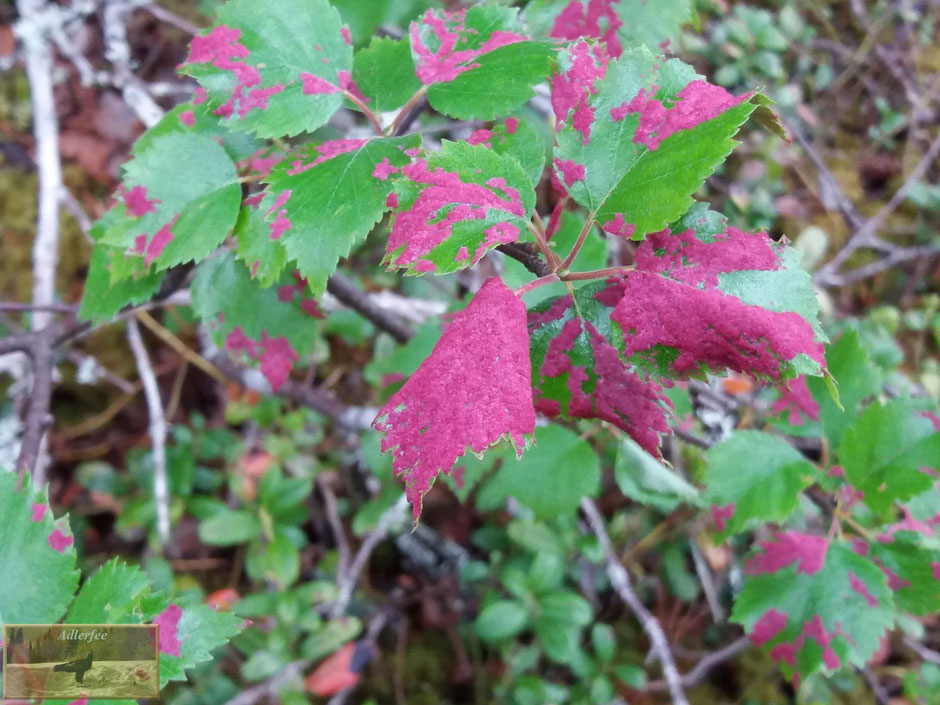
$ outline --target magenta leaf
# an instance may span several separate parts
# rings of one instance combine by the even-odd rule
[[[261,3],[254,0],[229,0],[218,9],[218,23],[204,34],[193,38],[189,54],[178,70],[195,78],[207,92],[210,109],[230,127],[250,131],[262,137],[278,137],[312,131],[323,125],[342,104],[343,94],[356,91],[352,79],[352,48],[347,42],[339,14],[326,0],[281,0],[271,3]]]
[[[532,362],[532,383],[536,409],[545,415],[572,418],[598,418],[613,424],[627,433],[648,453],[658,457],[660,436],[668,433],[669,406],[660,386],[644,372],[624,363],[618,354],[616,333],[610,325],[610,306],[604,303],[608,284],[599,282],[582,287],[575,294],[551,299],[532,309],[528,316]]]
[[[765,233],[746,233],[727,226],[703,208],[696,208],[672,228],[651,234],[636,252],[636,270],[627,274],[621,282],[621,297],[611,317],[623,331],[624,355],[665,375],[674,376],[729,369],[780,382],[803,373],[819,374],[825,365],[821,332],[816,321],[817,305],[808,275],[798,267],[798,255],[785,245],[772,242]]]
[[[415,519],[420,515],[422,497],[438,473],[448,474],[467,449],[479,455],[503,437],[509,437],[520,455],[528,434],[533,433],[535,421],[530,380],[529,343],[526,327],[526,309],[521,300],[497,278],[488,279],[466,308],[454,317],[429,356],[380,411],[372,425],[384,434],[382,452],[392,451],[394,471],[405,480],[407,496],[412,503]]]
[[[432,273],[443,274],[476,264],[488,250],[500,245],[519,241],[525,232],[535,203],[534,187],[527,173],[515,158],[479,144],[444,142],[441,151],[422,157],[401,169],[401,178],[395,184],[395,209],[385,261],[389,268],[404,268],[408,274]]]
[[[745,564],[746,582],[735,603],[732,620],[743,625],[755,644],[766,648],[785,673],[796,681],[819,671],[832,671],[852,666],[863,667],[877,649],[884,634],[893,625],[894,605],[884,574],[874,562],[857,554],[847,544],[817,536],[788,531],[762,542],[752,558]]]

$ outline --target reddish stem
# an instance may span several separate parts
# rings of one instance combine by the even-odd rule
[[[342,92],[345,97],[357,106],[366,116],[372,124],[377,134],[381,136],[383,133],[380,122],[377,117],[367,105],[359,98],[346,89]]]
[[[589,215],[575,244],[571,251],[561,264],[559,268],[562,269],[568,269],[570,266],[577,256],[582,246],[593,226],[595,221],[593,215]]]
[[[395,136],[400,125],[407,115],[424,96],[427,91],[427,86],[422,86],[408,101],[400,111],[386,132],[387,136]]]
[[[557,274],[551,274],[546,276],[536,279],[514,290],[516,296],[521,297],[525,294],[539,287],[561,281]]]
[[[616,267],[580,272],[569,272],[561,278],[566,281],[591,280],[605,278],[612,276],[618,276],[626,273],[634,269],[634,265],[628,266]]]

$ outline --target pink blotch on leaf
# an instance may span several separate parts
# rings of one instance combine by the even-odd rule
[[[718,530],[723,531],[725,530],[727,521],[733,517],[736,505],[734,503],[723,506],[713,505],[710,508],[710,514]]]
[[[48,537],[48,542],[51,548],[62,554],[66,548],[72,545],[73,541],[72,537],[65,534],[57,527]]]
[[[623,50],[616,32],[623,23],[615,9],[620,0],[588,0],[586,5],[580,0],[571,0],[557,16],[551,31],[551,36],[559,39],[574,40],[584,36],[600,39],[606,42],[608,50],[612,57],[619,57]]]
[[[393,209],[397,208],[399,204],[399,200],[397,194],[394,192],[390,192],[386,198],[385,204],[387,208]]]
[[[208,95],[205,89],[201,86],[197,86],[195,90],[195,95],[193,101],[193,105],[199,105],[208,102]]]
[[[381,181],[385,181],[392,175],[399,171],[398,167],[393,166],[389,161],[388,157],[384,157],[375,167],[372,173],[373,178],[375,178]]]
[[[404,374],[395,372],[397,373],[388,373],[383,375],[381,379],[380,383],[383,388],[402,381],[406,380],[407,378]]]
[[[491,147],[491,141],[494,133],[488,129],[478,129],[471,134],[467,139],[467,143],[471,145],[483,145],[487,147]]]
[[[125,190],[123,186],[119,189],[119,193],[124,203],[127,212],[134,217],[141,217],[147,214],[156,212],[156,206],[162,202],[158,199],[147,199],[147,191],[144,186],[138,185],[133,187],[130,191]]]
[[[493,242],[504,243],[517,241],[520,229],[510,218],[524,218],[525,209],[517,190],[511,187],[501,178],[489,179],[485,185],[464,182],[457,173],[447,172],[439,168],[431,170],[424,159],[419,159],[402,168],[402,175],[422,189],[409,209],[396,213],[392,226],[387,252],[396,266],[407,266],[415,263],[451,236],[454,225],[459,222],[486,219],[495,215],[505,215],[507,219],[490,226],[483,236]],[[474,263],[483,255],[479,248],[474,255]]]
[[[777,532],[772,539],[760,542],[760,553],[746,561],[744,567],[745,574],[754,575],[765,573],[775,573],[797,562],[797,572],[811,575],[822,569],[828,551],[829,543],[828,538],[794,531]]]
[[[179,118],[180,122],[189,127],[194,127],[196,123],[195,113],[191,110],[187,110],[180,113]]]
[[[165,248],[174,238],[172,228],[180,216],[176,215],[171,222],[164,225],[155,233],[147,246],[144,261],[145,265],[149,266],[152,262],[160,256]]]
[[[243,199],[242,205],[248,207],[254,207],[259,205],[264,200],[265,196],[265,192],[260,192],[248,196]]]
[[[351,31],[345,26],[340,29],[340,33],[343,40],[347,45],[352,45],[352,40],[350,32]]]
[[[629,114],[639,113],[639,122],[633,140],[637,144],[643,144],[651,150],[657,150],[662,141],[679,131],[692,129],[702,123],[715,118],[727,110],[750,98],[752,94],[733,96],[720,86],[710,84],[703,80],[695,80],[686,85],[676,96],[676,102],[669,108],[656,98],[657,86],[642,89],[634,98],[609,111],[613,121],[620,121]]]
[[[555,158],[554,163],[555,167],[561,174],[565,183],[569,188],[577,182],[585,180],[585,165],[577,163],[572,160],[564,160],[559,158]]]
[[[622,213],[617,213],[613,219],[604,223],[602,227],[605,232],[618,237],[627,238],[632,237],[636,229],[635,224],[627,223]]]
[[[505,130],[507,135],[512,135],[517,131],[519,123],[518,119],[514,118],[508,118],[505,122]]]
[[[382,451],[392,451],[394,471],[405,480],[407,496],[412,503],[414,516],[419,517],[422,497],[438,472],[449,473],[457,461],[468,449],[480,454],[503,436],[509,436],[518,449],[524,444],[524,435],[534,432],[535,416],[533,408],[528,334],[526,328],[526,308],[522,301],[497,278],[490,278],[444,331],[432,353],[381,410],[372,425],[384,434]]]
[[[42,520],[48,507],[44,504],[40,503],[34,503],[31,508],[32,513],[31,516],[31,522],[38,522]]]
[[[274,203],[265,214],[270,215],[277,211],[275,218],[269,225],[270,232],[269,236],[271,240],[277,240],[288,230],[292,227],[291,222],[287,216],[287,211],[283,206],[289,201],[292,191],[290,190],[285,190],[278,195]]]
[[[359,149],[368,143],[369,139],[338,139],[325,142],[313,147],[318,156],[312,161],[305,164],[300,158],[291,163],[291,167],[287,172],[288,175],[296,175],[308,170],[328,160],[343,154]]]
[[[571,46],[568,53],[570,65],[567,69],[556,74],[552,80],[551,93],[551,102],[556,119],[556,129],[560,130],[570,119],[573,127],[582,133],[582,138],[585,143],[589,140],[590,129],[595,113],[588,103],[590,96],[596,92],[596,81],[604,77],[609,59],[608,55],[600,45],[592,46],[582,40]],[[576,117],[568,118],[573,110]]]
[[[863,597],[868,605],[875,608],[878,604],[877,599],[873,596],[865,582],[856,575],[850,571],[848,575],[850,586],[854,591]]]
[[[158,626],[159,642],[160,652],[177,657],[181,657],[181,648],[182,644],[178,637],[178,624],[182,616],[183,611],[178,604],[171,603],[157,616],[153,623]]]
[[[755,623],[750,635],[751,639],[756,646],[761,646],[772,640],[781,631],[786,627],[788,620],[787,615],[775,609],[771,608]]]
[[[302,83],[302,90],[305,95],[318,95],[340,93],[342,88],[308,72],[302,72],[300,76]]]
[[[474,49],[457,49],[458,45],[465,44],[475,31],[466,29],[463,22],[465,11],[439,14],[429,9],[421,19],[411,24],[410,35],[412,50],[416,56],[415,72],[423,84],[451,82],[461,74],[479,66],[474,60],[482,55],[511,44],[526,41],[527,37],[501,30],[494,31],[482,45]]]
[[[818,404],[811,394],[807,386],[805,376],[801,376],[789,382],[789,387],[782,391],[780,396],[771,407],[771,413],[780,414],[787,411],[787,422],[793,426],[802,426],[809,420],[820,421]]]
[[[461,246],[458,251],[455,257],[455,261],[460,262],[469,259],[469,253],[467,247]]]
[[[262,331],[260,366],[262,372],[275,392],[284,384],[294,363],[299,361],[299,357],[289,341],[285,337],[272,338]]]

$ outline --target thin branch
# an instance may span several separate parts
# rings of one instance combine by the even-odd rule
[[[379,306],[360,290],[352,280],[337,272],[330,277],[327,283],[327,291],[343,303],[359,313],[382,330],[388,333],[399,343],[406,343],[414,334],[413,329],[398,318],[390,314]]]
[[[921,644],[915,638],[907,636],[903,640],[904,644],[918,655],[923,661],[940,666],[940,653],[936,652]]]
[[[408,101],[401,109],[385,133],[391,136],[398,136],[404,132],[409,127],[410,123],[423,107],[423,104],[419,107],[426,95],[427,91],[427,86],[422,86]]]
[[[297,678],[314,663],[314,660],[299,660],[288,664],[270,679],[244,690],[238,695],[227,701],[224,705],[253,705],[257,702],[275,697],[282,686]]]
[[[157,528],[162,546],[166,545],[170,538],[169,498],[166,468],[166,445],[167,427],[158,385],[154,371],[145,347],[135,318],[130,318],[127,322],[127,338],[136,362],[148,408],[149,422],[149,431],[151,438],[154,475],[154,499],[156,507]]]
[[[337,575],[344,575],[348,573],[351,554],[349,544],[338,508],[336,497],[327,480],[321,475],[318,479],[318,486],[323,496],[327,519],[336,543],[338,554]]]
[[[674,705],[688,705],[688,701],[666,637],[659,622],[646,608],[632,587],[630,576],[617,556],[598,509],[590,499],[583,498],[580,506],[593,532],[600,543],[606,557],[607,573],[612,585],[617,593],[637,617],[648,636],[653,650],[661,664],[666,684]]]
[[[692,688],[701,683],[713,668],[735,657],[744,651],[752,644],[749,637],[744,636],[732,642],[726,646],[716,651],[703,656],[693,668],[681,677],[681,685],[686,689]],[[649,682],[646,687],[646,692],[652,693],[669,691],[669,687],[665,680]]]
[[[350,564],[348,571],[343,575],[338,574],[337,579],[339,590],[339,594],[335,602],[331,605],[330,612],[331,616],[338,617],[345,613],[351,599],[360,574],[371,554],[381,541],[385,539],[394,525],[401,521],[406,514],[408,506],[408,500],[403,493],[396,502],[382,514],[375,529],[368,534]]]
[[[58,144],[59,129],[53,90],[53,59],[43,17],[49,6],[45,0],[16,0],[21,19],[15,28],[22,41],[31,99],[39,180],[37,225],[32,254],[33,264],[33,304],[44,307],[53,303],[55,274],[57,266],[59,239],[59,196],[62,185],[62,170]],[[41,486],[45,480],[45,464],[39,461],[47,420],[51,387],[53,359],[51,335],[40,335],[32,357],[34,385],[24,438],[19,459],[19,472],[31,471],[34,485]],[[34,332],[46,329],[51,321],[51,313],[37,310],[32,316],[31,327]]]
[[[184,18],[154,3],[149,3],[143,6],[143,9],[150,13],[154,18],[171,25],[190,35],[196,35],[200,33],[200,28]]]

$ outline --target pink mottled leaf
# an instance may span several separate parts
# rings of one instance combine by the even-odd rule
[[[651,234],[636,252],[636,270],[623,277],[621,297],[611,316],[624,333],[624,354],[667,375],[683,375],[701,371],[731,369],[780,382],[803,373],[818,374],[824,368],[823,335],[816,320],[818,308],[809,277],[798,265],[798,256],[792,249],[772,242],[765,233],[744,233],[715,220],[704,208],[696,208],[670,229]]]
[[[617,59],[610,59],[602,44],[591,44],[581,39],[560,54],[557,71],[552,80],[552,103],[556,118],[555,173],[578,203],[590,210],[604,229],[637,239],[678,219],[692,204],[692,195],[737,144],[732,138],[756,106],[747,95],[733,96],[722,88],[707,83],[689,66],[676,59],[666,60],[644,49],[629,50]]]
[[[396,209],[393,217],[385,261],[390,268],[403,268],[410,274],[451,272],[477,263],[488,250],[502,244],[520,241],[525,231],[535,203],[534,186],[517,159],[480,144],[444,142],[442,150],[420,158],[401,169],[401,178],[395,183]]]
[[[618,57],[626,49],[644,46],[654,50],[661,48],[678,35],[680,26],[690,19],[691,5],[689,0],[553,0],[532,0],[525,9],[525,19],[534,32],[545,34],[561,39],[572,40],[582,37],[603,40],[611,56]]]
[[[573,296],[569,295],[548,300],[529,311],[528,324],[531,341],[532,379],[536,409],[545,415],[572,418],[600,418],[626,431],[647,453],[658,457],[660,436],[668,433],[668,404],[660,386],[643,371],[624,363],[618,354],[617,335],[610,322],[610,305],[604,302],[607,284],[600,282],[580,288]]]
[[[340,139],[307,146],[293,152],[273,169],[267,178],[268,188],[260,209],[268,223],[268,238],[282,246],[288,257],[307,280],[315,296],[321,296],[340,259],[347,256],[354,245],[362,241],[389,208],[388,197],[411,159],[406,153],[421,143],[417,135],[401,138]]]
[[[533,95],[532,86],[544,80],[550,70],[554,47],[547,41],[533,41],[524,34],[517,18],[518,9],[493,5],[477,5],[468,9],[451,12],[429,10],[410,26],[409,34],[416,75],[428,88],[428,100],[435,109],[450,116],[463,119],[493,118],[517,108]]]
[[[339,13],[325,0],[279,0],[275,2],[258,2],[254,0],[229,0],[218,10],[218,23],[204,34],[193,39],[186,60],[179,66],[180,71],[195,78],[207,92],[210,107],[229,127],[250,131],[262,137],[292,136],[301,132],[310,132],[323,125],[342,104],[343,95],[355,91],[352,79],[352,49],[346,41]]]
[[[720,539],[741,531],[758,522],[782,522],[797,508],[801,491],[813,481],[815,474],[813,466],[790,444],[772,435],[751,430],[736,431],[729,439],[715,445],[708,451],[705,477],[707,501],[712,505],[711,514]]]
[[[421,509],[421,498],[439,472],[448,474],[467,449],[479,455],[503,437],[509,437],[520,455],[527,434],[534,432],[535,417],[530,380],[529,344],[524,303],[498,279],[492,278],[487,281],[465,309],[457,315],[443,333],[432,353],[380,411],[373,425],[385,434],[381,450],[393,452],[393,469],[406,481],[406,490],[417,519]]]
[[[193,306],[218,346],[237,358],[257,363],[275,391],[283,384],[294,364],[311,352],[320,329],[318,321],[321,315],[307,284],[297,273],[284,276],[279,285],[263,288],[251,278],[250,271],[229,253],[202,262],[192,286]]]
[[[894,607],[884,574],[872,561],[857,554],[847,544],[789,530],[763,542],[745,566],[746,582],[736,601],[731,620],[743,625],[754,642],[766,649],[786,674],[798,680],[819,671],[829,672],[852,666],[863,667],[879,646],[882,636],[893,624]]]

